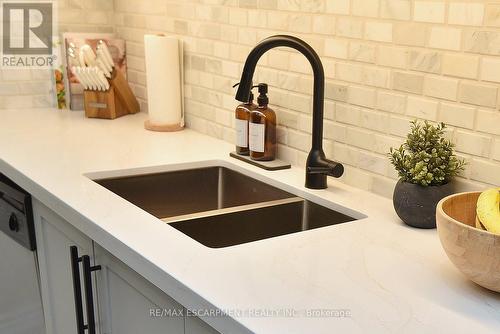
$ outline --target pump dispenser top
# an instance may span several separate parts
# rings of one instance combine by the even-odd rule
[[[257,87],[258,89],[259,95],[257,99],[257,102],[259,106],[267,106],[269,103],[269,99],[267,95],[268,91],[268,85],[264,83],[260,83],[259,85],[253,86],[253,88]]]

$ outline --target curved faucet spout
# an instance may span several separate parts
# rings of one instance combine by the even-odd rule
[[[313,108],[312,131],[312,147],[307,160],[306,177],[306,187],[314,189],[323,189],[327,187],[326,175],[337,177],[341,176],[343,172],[343,168],[341,164],[326,159],[325,155],[322,148],[323,132],[324,96],[324,87],[325,83],[323,66],[319,57],[312,47],[302,40],[293,36],[283,35],[277,35],[265,39],[258,44],[249,54],[245,63],[241,79],[236,95],[236,99],[247,103],[252,85],[252,81],[256,66],[258,61],[264,53],[273,48],[280,47],[290,47],[302,53],[308,60],[312,67],[314,77],[313,90]]]

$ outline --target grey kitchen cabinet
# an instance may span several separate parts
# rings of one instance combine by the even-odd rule
[[[186,317],[185,326],[185,334],[217,334],[220,333],[211,327],[206,323],[199,318],[192,316],[188,316],[190,317]]]
[[[41,288],[42,302],[44,310],[47,333],[56,334],[63,334],[76,333],[76,313],[70,252],[70,246],[76,246],[79,254],[92,254],[92,240],[77,230],[56,214],[38,201],[33,200],[33,211],[34,215]],[[86,318],[85,308],[83,308],[84,318]]]
[[[165,334],[171,334],[184,333],[184,317],[183,307],[170,297],[119,260],[100,246],[95,243],[95,262],[102,268],[95,272],[97,280],[97,294],[99,301],[99,308],[101,334],[134,334],[138,333]],[[159,311],[153,316],[155,310]]]
[[[214,334],[219,333],[197,317],[186,316],[185,308],[173,299],[110,253],[82,233],[40,202],[33,200],[33,204],[42,296],[47,333],[56,334],[83,333],[77,330],[77,304],[81,305],[83,323],[88,325],[86,288],[92,292],[92,301],[96,334],[134,334],[138,333],[159,334]],[[82,301],[75,300],[74,286],[70,250],[74,245],[80,258],[87,256],[90,266],[97,269],[91,272],[85,287],[84,263],[78,263]]]

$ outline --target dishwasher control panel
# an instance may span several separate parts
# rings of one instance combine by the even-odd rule
[[[0,173],[0,233],[4,233],[26,248],[32,251],[36,249],[32,207],[30,194],[25,191],[4,175]]]

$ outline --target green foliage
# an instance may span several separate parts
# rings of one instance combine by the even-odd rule
[[[454,145],[448,140],[444,138],[445,123],[441,123],[435,126],[426,121],[422,122],[416,120],[411,122],[411,129],[405,142],[397,149],[391,148],[389,155],[391,162],[394,166],[400,177],[403,181],[424,186],[430,186],[446,184],[455,176],[459,174],[463,171],[465,164],[464,160],[459,160],[455,155],[453,151]]]

